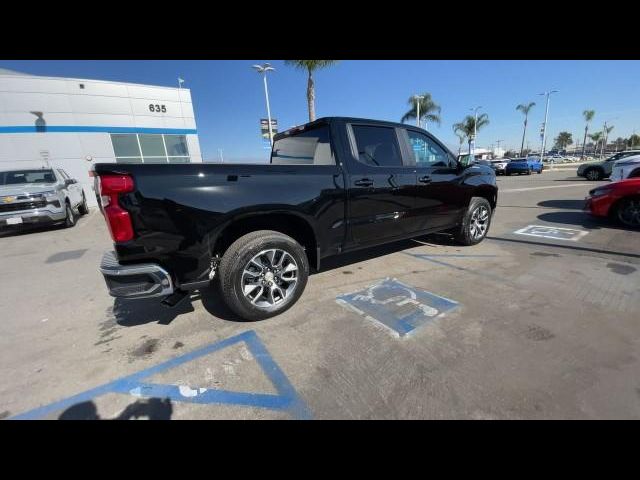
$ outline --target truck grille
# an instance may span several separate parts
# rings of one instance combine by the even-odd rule
[[[46,207],[47,202],[43,200],[40,201],[22,202],[7,204],[0,204],[0,213],[13,212],[17,211],[37,209]]]

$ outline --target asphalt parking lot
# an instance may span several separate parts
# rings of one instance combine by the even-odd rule
[[[97,267],[103,252],[112,247],[104,221],[96,210],[81,219],[74,229],[53,229],[0,237],[0,379],[0,418],[21,418],[322,419],[473,419],[640,418],[640,233],[589,216],[581,210],[586,192],[601,182],[588,182],[565,170],[529,176],[499,177],[499,202],[487,240],[474,247],[459,247],[443,234],[423,237],[333,260],[323,271],[311,277],[302,299],[283,315],[261,322],[240,322],[218,301],[215,287],[196,292],[173,309],[163,308],[156,299],[127,302],[110,298]],[[400,310],[423,305],[424,318],[403,330],[391,323]],[[362,303],[378,284],[378,300],[369,312]],[[398,295],[393,288],[416,293]]]

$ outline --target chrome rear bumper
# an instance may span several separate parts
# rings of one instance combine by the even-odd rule
[[[158,265],[149,263],[130,265],[120,265],[114,252],[106,252],[103,256],[99,270],[103,275],[111,296],[128,298],[132,299],[158,297],[170,295],[174,292],[174,286],[170,274],[164,269]]]

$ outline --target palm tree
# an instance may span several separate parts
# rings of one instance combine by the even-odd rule
[[[606,127],[603,132],[604,134],[604,139],[602,148],[601,153],[601,157],[604,152],[608,143],[608,136],[610,132],[614,129],[614,126],[612,125],[607,127]]]
[[[602,132],[595,132],[592,134],[588,135],[591,140],[595,142],[594,149],[594,158],[597,151],[598,144],[600,140],[603,136]]]
[[[463,144],[465,139],[465,135],[460,132],[455,130],[455,127],[454,129],[454,133],[459,140],[459,145],[458,156],[460,156],[462,145]]]
[[[563,150],[569,145],[573,143],[572,134],[568,132],[564,131],[563,131],[558,134],[558,135],[555,140],[555,145],[558,149]]]
[[[585,127],[585,131],[583,140],[583,144],[582,157],[584,158],[585,154],[586,140],[589,126],[589,122],[592,120],[595,115],[595,111],[593,110],[584,110],[583,112],[583,116],[585,120],[586,123]]]
[[[426,122],[434,122],[440,125],[441,119],[439,115],[441,111],[441,107],[434,102],[430,93],[424,93],[421,95],[416,95],[409,98],[407,103],[412,107],[409,111],[405,113],[401,120],[402,124],[408,120],[416,119],[419,110],[420,119],[418,121],[420,127],[423,118]]]
[[[315,120],[315,87],[312,73],[318,69],[325,68],[334,64],[338,61],[336,60],[285,60],[285,63],[296,68],[306,70],[308,73],[307,98],[308,102],[309,120],[311,122]]]
[[[524,126],[522,140],[520,152],[520,157],[522,157],[524,146],[526,132],[528,120],[528,114],[531,109],[536,105],[535,102],[531,102],[527,104],[519,104],[516,108],[517,111],[521,111],[525,116],[524,122]]]
[[[454,132],[462,134],[468,140],[469,154],[471,154],[471,144],[474,139],[474,135],[483,127],[489,124],[488,114],[484,113],[477,117],[477,123],[475,116],[467,115],[462,122],[457,123],[453,125]]]

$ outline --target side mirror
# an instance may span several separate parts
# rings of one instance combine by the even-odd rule
[[[68,186],[76,183],[78,182],[74,179],[65,179],[65,185]]]
[[[472,159],[473,157],[470,155],[463,155],[465,156],[461,156],[458,160],[459,165],[463,168],[467,168],[468,167],[473,163],[474,163]]]

